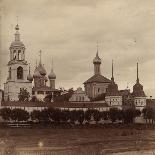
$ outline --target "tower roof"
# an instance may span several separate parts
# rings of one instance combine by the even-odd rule
[[[49,79],[56,79],[56,76],[53,70],[53,58],[52,60],[52,64],[51,71],[48,76]]]
[[[101,60],[99,56],[98,55],[98,49],[95,57],[93,60],[93,63],[96,64],[98,63],[101,64]]]
[[[99,74],[96,74],[94,75],[86,81],[85,80],[84,84],[96,82],[99,83],[109,83],[112,81],[107,78]]]
[[[27,81],[28,80],[32,82],[33,80],[33,78],[30,72],[30,65],[29,67],[29,73],[27,77]]]
[[[40,55],[39,54],[40,58],[39,64],[37,68],[40,74],[45,76],[47,74],[45,69],[44,66],[43,64],[42,66],[41,59],[41,55],[42,51],[41,50],[39,51]]]
[[[119,96],[120,94],[118,90],[118,86],[115,82],[114,80],[113,67],[113,59],[112,62],[112,73],[111,82],[108,86],[108,87],[107,91],[106,96]]]
[[[133,87],[133,91],[132,95],[135,97],[145,97],[146,96],[143,90],[143,86],[140,84],[139,79],[139,75],[138,68],[139,70],[138,65],[138,61],[137,63],[137,76],[136,83]]]
[[[20,39],[19,27],[18,23],[15,27],[16,32],[15,33],[15,39],[16,40],[12,41],[10,48],[17,47],[25,48],[25,46],[21,40]]]

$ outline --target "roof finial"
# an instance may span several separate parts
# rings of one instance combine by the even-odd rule
[[[51,68],[53,72],[53,55],[52,57],[52,68]]]
[[[18,31],[19,29],[18,20],[18,16],[16,16],[17,20],[16,18],[17,22],[15,29],[16,30]]]
[[[97,51],[96,55],[98,58],[98,50],[99,46],[98,43],[98,39],[97,41]]]
[[[29,75],[30,73],[30,62],[29,64]]]
[[[39,62],[41,65],[41,55],[42,51],[41,50],[39,51],[40,55],[39,53],[40,58],[40,62]]]
[[[129,89],[129,83],[127,81],[127,88],[125,89]]]
[[[138,61],[137,63],[137,83],[139,83],[139,76],[138,65]]]
[[[36,69],[37,67],[37,58],[36,60]]]
[[[114,83],[114,79],[113,70],[113,59],[112,62],[112,77],[111,79]]]
[[[18,24],[18,16],[16,16],[17,20],[17,26]]]

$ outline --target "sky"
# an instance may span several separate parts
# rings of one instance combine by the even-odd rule
[[[0,71],[1,77],[0,81],[2,90],[3,88],[3,84],[6,80],[8,72],[7,63],[9,59],[9,47],[14,38],[15,29],[14,28],[17,22],[17,15],[20,29],[21,39],[26,47],[26,59],[31,65],[31,74],[34,71],[36,59],[39,59],[39,50],[42,50],[42,62],[45,66],[48,75],[50,71],[53,57],[54,65],[54,71],[57,77],[56,82],[56,87],[72,88],[83,87],[83,82],[84,82],[93,75],[93,64],[92,62],[97,50],[97,40],[98,44],[99,55],[102,60],[101,69],[102,75],[108,78],[111,78],[111,66],[112,58],[114,61],[114,74],[115,80],[119,87],[119,89],[124,89],[128,86],[131,90],[136,81],[136,63],[139,62],[139,75],[140,83],[143,85],[146,95],[155,97],[155,25],[155,0],[73,0],[4,0],[0,0]]]

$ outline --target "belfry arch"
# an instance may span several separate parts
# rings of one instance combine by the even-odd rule
[[[17,69],[17,79],[23,79],[23,69],[20,65]]]

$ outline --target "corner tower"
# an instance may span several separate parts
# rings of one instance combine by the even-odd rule
[[[132,94],[134,98],[134,103],[135,107],[139,109],[140,110],[142,110],[146,105],[146,96],[144,91],[143,88],[142,84],[140,84],[139,79],[139,70],[138,61],[137,64],[137,76],[136,83],[133,87],[133,93]]]

